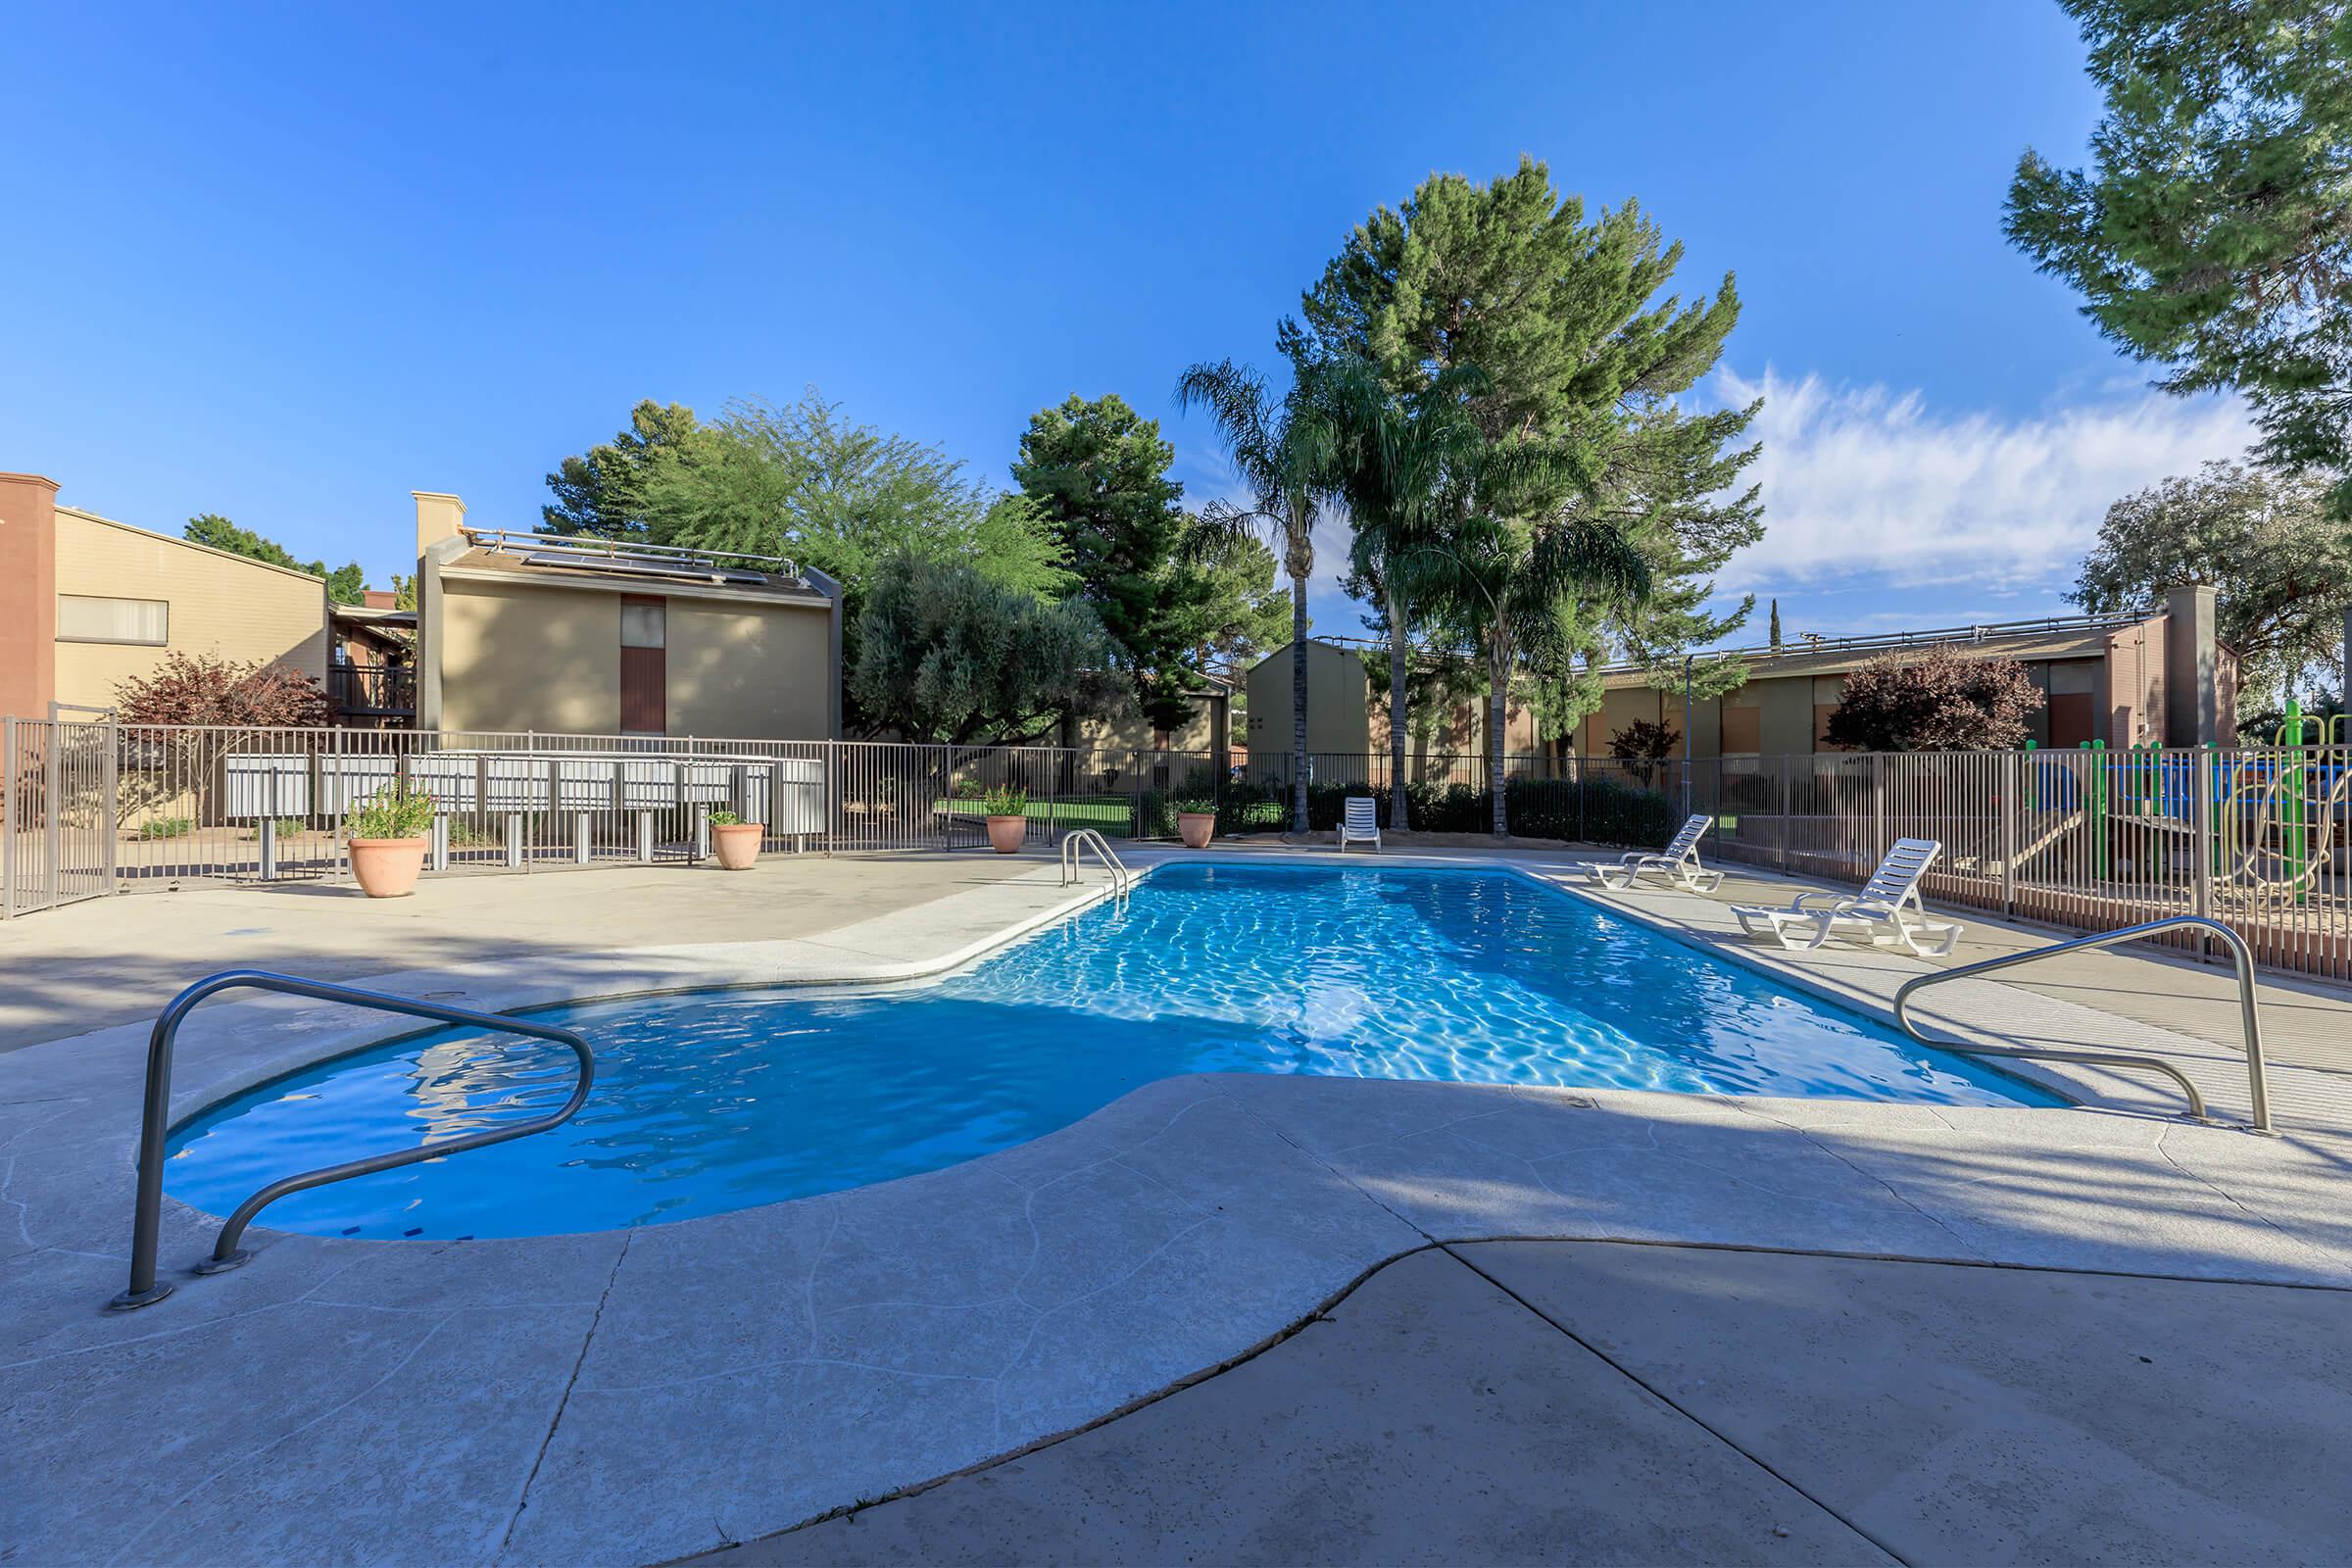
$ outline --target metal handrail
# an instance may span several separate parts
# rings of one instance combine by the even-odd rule
[[[173,1046],[180,1023],[198,1003],[221,991],[240,988],[269,991],[551,1041],[570,1047],[579,1059],[579,1081],[566,1102],[552,1114],[449,1140],[353,1160],[270,1182],[236,1207],[220,1231],[210,1259],[194,1271],[205,1275],[240,1266],[250,1255],[235,1245],[250,1222],[267,1205],[292,1193],[524,1137],[556,1127],[571,1117],[582,1105],[594,1081],[594,1056],[585,1040],[574,1031],[547,1024],[259,970],[229,970],[209,975],[181,991],[159,1014],[151,1032],[147,1064],[129,1285],[108,1304],[116,1310],[137,1309],[167,1298],[175,1287],[156,1279]]]
[[[1893,1019],[1910,1038],[1935,1048],[1966,1054],[2029,1057],[2150,1069],[2172,1077],[2185,1093],[2192,1115],[2205,1120],[2204,1100],[2194,1084],[2177,1066],[2152,1056],[2036,1048],[1984,1046],[1927,1036],[1910,1020],[1906,1010],[1910,995],[1927,987],[2017,966],[2067,952],[2099,949],[2184,927],[2197,927],[2219,937],[2230,953],[2238,983],[2242,1025],[2249,1076],[2253,1131],[2273,1134],[2252,953],[2241,936],[2226,924],[2203,916],[2178,915],[2069,940],[2018,954],[2008,955],[1916,977],[1904,983],[1894,994]]]
[[[1135,875],[1117,857],[1100,831],[1092,828],[1079,828],[1066,833],[1060,841],[1061,884],[1066,886],[1079,879],[1079,851],[1083,848],[1094,849],[1109,873],[1114,894],[1122,898],[1133,886]]]

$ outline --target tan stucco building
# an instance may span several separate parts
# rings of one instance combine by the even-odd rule
[[[1370,690],[1362,660],[1354,650],[1310,637],[1304,644],[1307,657],[1306,748],[1310,756],[1363,757],[1373,751]],[[1287,644],[1265,656],[1246,673],[1249,771],[1251,779],[1288,778],[1296,727],[1293,646]]]
[[[44,717],[50,704],[111,708],[120,682],[151,674],[171,653],[215,657],[240,662],[281,662],[322,682],[327,662],[326,589],[320,578],[55,504],[57,484],[38,475],[0,473],[0,712]]]
[[[2039,748],[2071,748],[2096,740],[2114,749],[2148,743],[2164,745],[2235,744],[2233,656],[2216,640],[2212,588],[2176,589],[2165,610],[2147,617],[2080,617],[1786,644],[1782,649],[1741,650],[1749,670],[1745,684],[1718,699],[1699,699],[1690,705],[1690,755],[1697,758],[1798,755],[1830,750],[1825,733],[1849,672],[1875,659],[1948,647],[1970,658],[2005,658],[2023,663],[2046,702],[2029,720],[2030,736]],[[1646,671],[1630,665],[1603,671],[1604,706],[1585,718],[1580,747],[1588,755],[1608,755],[1610,735],[1637,718],[1663,723],[1680,736],[1685,707],[1681,690],[1655,687]]]
[[[476,732],[814,740],[840,737],[841,592],[825,574],[785,563],[578,538],[470,528],[460,498],[442,493],[415,493],[418,572],[416,699],[418,727]]]

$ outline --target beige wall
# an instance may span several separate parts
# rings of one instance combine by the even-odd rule
[[[327,658],[324,588],[320,579],[61,508],[57,512],[56,595],[165,601],[169,606],[165,646],[59,641],[56,645],[56,697],[59,702],[102,706],[113,704],[117,682],[150,674],[170,652],[213,656],[240,662],[280,661],[323,681]]]
[[[665,616],[666,728],[674,736],[822,740],[830,734],[830,614],[826,607],[749,607],[669,597]]]
[[[1204,698],[1198,700],[1181,725],[1169,730],[1163,746],[1152,721],[1137,711],[1113,718],[1088,717],[1066,726],[1069,746],[1085,750],[1163,750],[1183,752],[1207,752],[1223,748],[1226,739],[1217,733],[1216,718],[1227,707],[1220,698]]]
[[[433,642],[440,672],[440,726],[445,729],[613,735],[619,730],[619,596],[607,592],[463,580],[444,576]]]
[[[1306,748],[1310,754],[1367,755],[1373,751],[1369,713],[1369,687],[1361,659],[1354,652],[1310,640],[1306,643],[1308,673]],[[1290,756],[1295,730],[1292,652],[1287,646],[1261,661],[1248,672],[1248,742],[1253,757]]]
[[[619,652],[621,595],[611,591],[526,583],[498,583],[442,574],[433,648],[439,663],[440,726],[447,729],[613,735],[620,729]],[[664,623],[665,731],[673,737],[819,740],[829,736],[832,698],[829,607],[699,600],[666,595]]]

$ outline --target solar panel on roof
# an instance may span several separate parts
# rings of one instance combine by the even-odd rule
[[[677,580],[760,585],[768,580],[761,574],[716,567],[700,567],[687,564],[639,558],[597,556],[574,556],[558,553],[539,553],[523,557],[521,564]]]

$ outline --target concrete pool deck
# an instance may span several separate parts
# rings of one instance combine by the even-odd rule
[[[2332,1561],[2352,1532],[2352,1499],[2300,1467],[2352,1445],[2352,1360],[2340,1294],[2284,1288],[1627,1244],[1509,1241],[1427,1249],[1386,1265],[1262,1354],[1107,1423],[910,1494],[692,1561],[697,1568],[863,1563],[1885,1563]]]
[[[1163,1079],[1034,1144],[907,1180],[673,1225],[578,1237],[428,1245],[267,1235],[245,1269],[187,1281],[217,1222],[168,1203],[163,1264],[181,1290],[142,1313],[101,1313],[123,1274],[143,1025],[128,1024],[0,1055],[0,1181],[9,1295],[0,1356],[0,1441],[9,1456],[0,1560],[653,1562],[764,1536],[1081,1428],[1278,1340],[1373,1270],[1409,1251],[1505,1238],[1693,1244],[2324,1288],[2352,1286],[2345,1081],[2319,1052],[2275,1068],[2282,1138],[2177,1120],[2162,1096],[2117,1073],[2075,1079],[2116,1109],[1976,1108],[1230,1075]],[[487,1008],[702,984],[887,977],[943,967],[1101,896],[1033,861],[924,901],[796,937],[653,946],[512,955],[368,979]],[[173,1105],[178,1113],[394,1029],[328,1006],[221,1001],[187,1026]],[[2033,1025],[2180,1054],[2225,1112],[2243,1107],[2243,1069],[2211,1040],[2031,997]],[[1849,948],[1820,968],[1862,1005],[1925,964]],[[1638,895],[1618,906],[1713,944],[1720,906],[1683,894]],[[2119,992],[2206,983],[2201,973],[2106,954]],[[1953,1027],[2001,1023],[2014,988],[1956,998]],[[574,877],[574,926],[604,927],[593,873]]]

